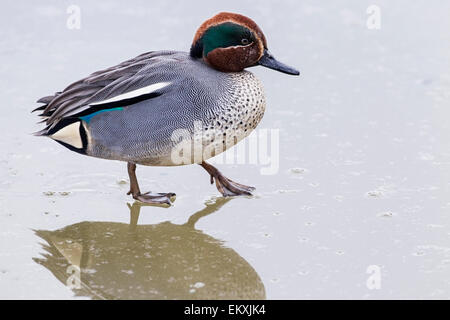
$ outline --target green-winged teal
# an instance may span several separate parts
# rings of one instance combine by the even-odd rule
[[[135,173],[136,165],[163,166],[198,163],[208,172],[223,196],[248,195],[254,188],[239,184],[225,177],[214,167],[204,160],[223,151],[249,135],[262,118],[265,108],[265,97],[259,80],[244,68],[260,65],[289,74],[298,75],[298,71],[277,61],[268,51],[265,36],[255,22],[244,16],[232,13],[219,13],[202,24],[195,35],[190,52],[162,51],[148,52],[109,68],[94,73],[89,76],[70,85],[62,91],[37,101],[43,105],[35,110],[43,111],[40,115],[47,126],[35,135],[48,136],[73,151],[90,156],[127,162],[130,181],[130,193],[135,199],[148,203],[170,203],[174,193],[141,193]],[[193,145],[193,149],[180,148],[187,141]],[[196,157],[199,145],[202,150],[210,150]]]

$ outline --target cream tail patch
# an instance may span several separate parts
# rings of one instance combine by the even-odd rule
[[[50,135],[50,138],[67,144],[79,149],[83,148],[82,137],[81,139],[80,128],[81,122],[77,121],[55,132],[54,134]]]

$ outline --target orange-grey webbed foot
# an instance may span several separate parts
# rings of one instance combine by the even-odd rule
[[[164,205],[171,205],[175,199],[176,195],[175,193],[150,193],[152,192],[141,193],[138,183],[135,171],[136,171],[136,164],[128,162],[127,169],[128,167],[128,172],[130,180],[130,191],[126,194],[132,195],[133,199],[149,204]]]
[[[252,195],[252,193],[255,189],[254,187],[248,186],[235,182],[230,179],[226,178],[218,169],[211,165],[206,162],[202,162],[200,165],[210,174],[211,180],[211,185],[215,181],[218,191],[225,197],[231,196],[246,195]]]

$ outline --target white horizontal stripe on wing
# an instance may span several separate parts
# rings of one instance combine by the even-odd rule
[[[159,82],[161,83],[157,83],[141,88],[122,94],[116,96],[106,100],[93,103],[89,105],[92,106],[110,103],[134,98],[154,92],[163,88],[169,85],[171,83],[169,82]]]

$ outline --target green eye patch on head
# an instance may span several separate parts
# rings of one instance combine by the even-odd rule
[[[222,24],[209,28],[205,33],[202,38],[203,46],[203,55],[207,56],[209,52],[217,48],[224,48],[234,46],[242,45],[246,45],[254,41],[254,35],[248,28],[231,22],[227,22]]]

